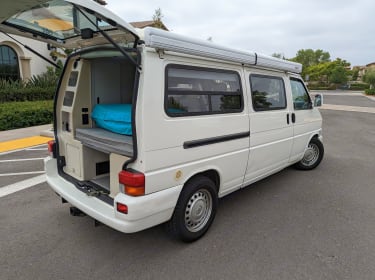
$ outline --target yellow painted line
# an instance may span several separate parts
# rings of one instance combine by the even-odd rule
[[[51,140],[53,140],[53,138],[41,136],[32,136],[34,137],[29,137],[10,141],[2,142],[0,142],[0,153],[15,150],[21,149],[25,148],[39,145],[44,144]]]

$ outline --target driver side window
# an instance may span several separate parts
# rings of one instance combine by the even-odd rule
[[[311,109],[311,100],[309,95],[302,81],[298,79],[292,78],[290,79],[291,85],[294,108],[296,110],[302,110]]]

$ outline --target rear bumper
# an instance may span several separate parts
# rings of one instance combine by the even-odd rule
[[[183,186],[175,187],[140,197],[133,197],[120,193],[115,196],[114,201],[114,205],[118,202],[128,206],[128,214],[123,214],[117,211],[114,206],[110,205],[94,197],[91,197],[79,190],[70,182],[61,177],[57,171],[57,160],[49,157],[45,159],[45,165],[47,182],[53,190],[71,204],[90,216],[104,224],[117,230],[126,233],[130,233],[139,231],[159,224],[169,220],[172,215],[180,193]]]

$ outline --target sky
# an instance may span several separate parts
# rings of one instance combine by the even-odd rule
[[[211,37],[213,42],[224,45],[265,54],[281,53],[285,58],[294,58],[299,49],[321,49],[330,53],[332,60],[339,58],[347,60],[352,66],[368,64],[375,61],[375,0],[234,0],[230,1],[214,0],[191,0],[187,1],[159,0],[138,0],[134,1],[114,0],[106,0],[108,8],[128,22],[150,20],[157,8],[161,9],[163,16],[162,21],[170,31],[205,40]]]

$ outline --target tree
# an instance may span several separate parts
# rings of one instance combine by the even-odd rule
[[[281,59],[285,59],[284,54],[280,53],[273,53],[272,56],[273,57]]]
[[[164,16],[162,13],[160,6],[159,8],[155,10],[153,17],[154,27],[162,29],[164,28],[164,24],[162,23],[162,19]]]
[[[310,81],[314,81],[318,82],[322,84],[329,85],[329,83],[340,84],[344,84],[348,81],[348,77],[351,73],[351,71],[347,69],[350,65],[347,61],[337,58],[335,61],[324,62],[310,66],[305,71],[310,77]]]
[[[352,79],[353,81],[357,81],[359,74],[359,69],[358,68],[354,68],[352,72]]]
[[[304,67],[307,67],[315,65],[321,63],[330,61],[330,54],[320,49],[313,51],[315,50],[309,49],[302,49],[297,52],[296,57],[292,59],[293,61],[301,63]]]
[[[348,80],[348,73],[344,67],[342,66],[337,66],[335,67],[334,67],[329,76],[329,80],[331,83],[338,84],[345,84]]]
[[[371,89],[375,88],[375,70],[371,69],[369,71],[368,69],[363,77],[363,81],[369,84]]]
[[[328,62],[330,61],[330,54],[320,49],[313,51],[315,50],[309,49],[302,49],[297,52],[296,57],[292,58],[291,61],[297,62],[302,64],[303,65],[303,69],[302,74],[303,77],[308,74],[307,69],[307,68],[321,63]]]

